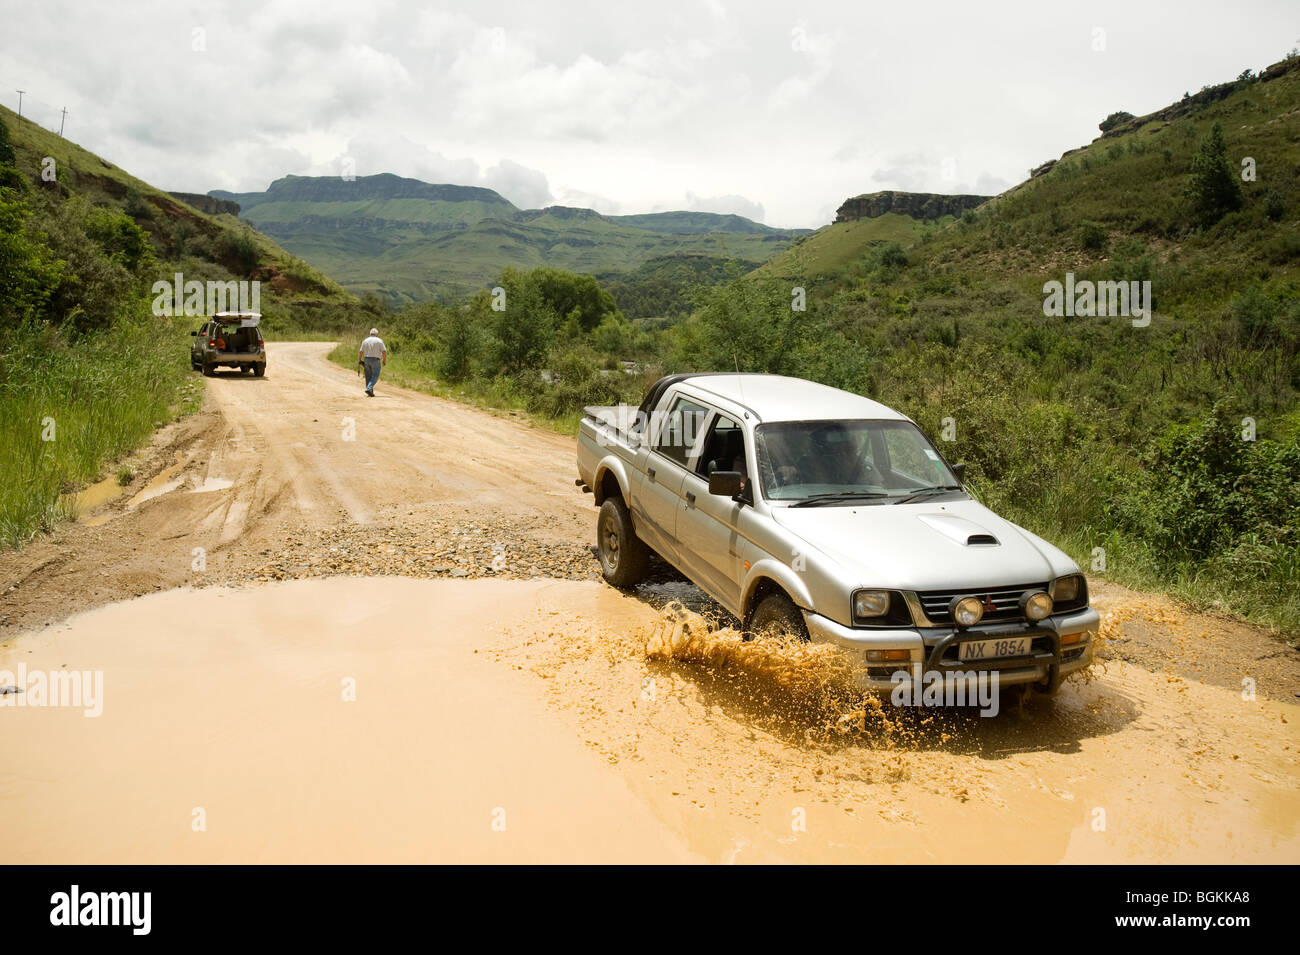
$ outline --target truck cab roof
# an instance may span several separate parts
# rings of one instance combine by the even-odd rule
[[[647,413],[655,407],[669,387],[679,384],[701,396],[715,397],[749,411],[760,421],[848,420],[853,419],[908,420],[906,416],[876,401],[825,385],[801,379],[779,375],[748,373],[700,373],[668,376],[657,381],[648,392],[642,407]]]

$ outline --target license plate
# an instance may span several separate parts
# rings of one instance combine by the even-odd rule
[[[960,661],[985,660],[1028,655],[1031,650],[1031,636],[1022,636],[965,642],[960,645]]]

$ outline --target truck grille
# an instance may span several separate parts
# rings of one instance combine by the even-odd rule
[[[997,622],[1023,619],[1019,606],[1019,599],[1025,591],[1046,590],[1048,584],[1044,582],[1008,586],[950,591],[918,592],[918,597],[925,613],[931,622],[938,624],[947,624],[951,622],[948,606],[954,596],[975,596],[982,599],[987,596],[997,609],[992,612],[986,609],[981,622]]]

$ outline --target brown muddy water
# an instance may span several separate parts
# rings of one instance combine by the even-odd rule
[[[972,710],[897,710],[856,692],[842,658],[821,647],[750,643],[675,605],[662,610],[593,582],[331,578],[231,589],[175,590],[101,608],[0,644],[0,684],[29,673],[91,672],[103,677],[97,717],[80,707],[15,705],[18,693],[0,694],[0,862],[650,861],[655,862],[1300,861],[1297,707],[1119,663],[1099,667],[1088,681],[1069,681],[1055,700],[1031,698],[989,719]]]

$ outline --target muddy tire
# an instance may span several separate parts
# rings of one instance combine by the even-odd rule
[[[204,376],[211,377],[215,374],[215,365],[204,363],[201,369]]]
[[[807,643],[809,637],[803,614],[788,596],[783,593],[773,593],[762,598],[751,615],[745,634],[746,639],[752,639],[756,637],[773,638],[791,637]]]
[[[257,364],[253,366],[253,372],[256,377],[263,377],[265,373],[265,364]]]
[[[645,544],[636,536],[630,516],[621,498],[612,497],[606,499],[600,509],[597,521],[597,554],[605,580],[617,588],[629,590],[644,579],[648,568],[649,551]]]

